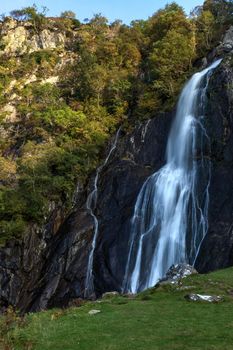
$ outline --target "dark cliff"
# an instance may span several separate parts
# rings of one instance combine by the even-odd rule
[[[53,229],[55,217],[51,218],[50,223],[39,236],[36,232],[22,242],[9,242],[6,247],[0,250],[0,300],[3,307],[11,304],[24,311],[34,311],[58,305],[66,305],[72,300],[83,296],[85,279],[89,252],[91,248],[94,226],[93,219],[86,209],[85,205],[87,193],[81,193],[78,198],[78,203],[73,211],[60,227],[55,235]],[[129,225],[137,195],[145,179],[164,164],[165,151],[167,139],[173,115],[173,113],[160,115],[136,128],[129,136],[121,133],[117,147],[106,166],[102,169],[98,185],[98,199],[95,213],[99,221],[99,231],[94,258],[94,281],[96,297],[105,291],[120,290],[128,250],[127,245],[129,234]],[[233,265],[233,126],[233,116],[232,112],[233,104],[233,67],[232,48],[222,47],[212,55],[224,55],[224,60],[211,77],[207,93],[206,120],[206,126],[211,142],[211,156],[212,171],[210,187],[209,229],[201,248],[196,264],[197,271],[204,272],[228,266]],[[91,190],[92,180],[88,188],[87,192]]]
[[[211,154],[212,172],[210,187],[209,227],[208,233],[203,243],[197,263],[197,269],[204,272],[233,265],[233,168],[233,92],[232,88],[233,76],[233,63],[232,56],[228,55],[224,60],[220,68],[216,70],[213,77],[210,82],[208,91],[207,116],[206,122],[211,143]]]
[[[93,219],[86,209],[86,194],[82,193],[77,207],[66,220],[57,233],[52,235],[51,224],[46,228],[43,237],[36,236],[28,238],[22,243],[11,243],[1,251],[1,268],[0,272],[1,284],[1,299],[3,305],[12,304],[23,310],[37,310],[56,305],[65,305],[71,300],[83,296],[85,279],[89,252],[93,235],[94,225]],[[166,143],[171,121],[171,115],[161,115],[135,129],[131,135],[126,136],[120,135],[117,148],[106,166],[102,170],[98,186],[98,199],[96,212],[99,222],[99,232],[96,251],[94,257],[94,269],[96,292],[97,296],[107,290],[118,290],[121,285],[127,253],[127,245],[130,220],[137,195],[145,179],[153,172],[159,169],[163,165]]]

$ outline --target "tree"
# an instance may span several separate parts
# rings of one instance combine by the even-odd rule
[[[181,84],[183,80],[183,76],[186,71],[191,68],[192,60],[195,54],[195,43],[194,38],[189,37],[182,34],[173,29],[169,31],[165,37],[160,41],[156,43],[152,52],[150,56],[150,61],[154,78],[154,87],[162,98],[169,98],[176,95],[179,90]]]
[[[150,20],[149,32],[152,39],[152,49],[149,55],[149,64],[151,72],[152,85],[161,100],[172,98],[178,93],[180,86],[183,82],[185,73],[190,69],[193,60],[195,56],[195,48],[196,44],[195,39],[195,28],[191,21],[187,19],[183,10],[183,9],[173,2],[172,4],[166,6],[164,10],[158,11]]]
[[[205,0],[205,1],[203,5],[203,11],[210,11],[214,17],[217,24],[222,24],[220,25],[227,24],[232,24],[233,22],[233,0]]]
[[[214,35],[214,31],[215,21],[213,14],[208,10],[204,11],[203,10],[195,20],[196,27],[197,29],[196,33],[197,43],[197,48],[198,54],[199,56],[204,55],[205,55],[207,51],[211,49]]]
[[[151,117],[158,111],[171,110],[174,106],[183,84],[193,72],[193,61],[201,57],[217,43],[219,37],[232,21],[232,1],[218,0],[206,0],[204,6],[196,8],[191,17],[187,17],[182,8],[173,2],[157,12],[147,20],[135,20],[128,26],[117,20],[110,25],[105,17],[98,13],[84,24],[79,23],[73,11],[64,11],[57,20],[52,18],[46,22],[45,9],[39,12],[35,5],[11,12],[12,16],[17,20],[30,21],[38,32],[46,26],[52,32],[64,32],[69,40],[68,51],[46,49],[6,59],[3,54],[0,58],[0,105],[4,106],[14,91],[17,95],[17,120],[12,124],[4,122],[5,114],[1,113],[2,139],[0,143],[0,175],[2,181],[0,185],[0,230],[5,237],[12,235],[18,236],[35,223],[42,225],[45,221],[51,201],[69,210],[73,191],[77,180],[83,184],[87,183],[87,176],[99,165],[105,143],[116,129],[120,122],[124,121],[124,130],[128,131],[134,124]],[[60,76],[56,85],[45,83],[39,80],[55,75]],[[25,79],[33,73],[41,79],[23,87]],[[14,84],[13,91],[10,83],[14,80],[19,80],[19,84]],[[32,32],[31,24],[28,29]]]
[[[158,41],[165,36],[169,30],[176,29],[180,31],[188,31],[190,26],[185,14],[183,8],[173,2],[172,4],[166,5],[164,9],[158,11],[149,19],[148,24],[148,33],[150,37],[152,42]]]
[[[202,7],[198,8],[198,11],[196,11],[196,16],[193,16],[193,19],[196,26],[197,50],[198,56],[202,56],[206,54],[209,50],[215,47],[221,39],[222,36],[225,32],[229,25],[233,24],[233,0],[205,0],[205,1]]]
[[[63,18],[72,19],[76,19],[76,15],[73,11],[69,10],[67,11],[65,11],[61,13],[60,17]]]
[[[42,11],[40,12],[35,4],[33,4],[33,6],[26,7],[19,10],[14,10],[10,12],[10,15],[17,20],[28,21],[32,22],[33,25],[35,30],[37,31],[41,29],[44,24],[46,23],[46,18],[45,16],[48,10],[46,7],[42,7]]]
[[[97,14],[95,14],[92,19],[91,19],[89,23],[94,27],[106,27],[108,23],[108,19],[105,17],[101,15],[103,14],[99,13]]]

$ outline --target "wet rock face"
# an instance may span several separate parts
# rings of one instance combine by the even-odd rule
[[[130,232],[130,224],[137,196],[146,178],[159,169],[165,163],[165,150],[172,117],[171,115],[164,115],[154,119],[137,129],[118,149],[115,159],[109,167],[105,168],[100,179],[99,188],[99,196],[97,208],[97,214],[100,223],[100,227],[94,259],[95,284],[97,295],[100,295],[104,291],[120,290],[123,280],[128,253],[128,244]]]
[[[227,55],[220,67],[216,69],[210,81],[208,91],[208,102],[206,112],[206,124],[211,143],[211,159],[212,167],[211,172],[209,212],[209,226],[208,233],[203,242],[196,264],[197,271],[205,272],[233,265],[233,91],[232,87],[233,81],[233,64],[232,55]]]

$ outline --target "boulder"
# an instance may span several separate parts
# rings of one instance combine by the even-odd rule
[[[166,274],[165,278],[160,281],[164,282],[163,281],[175,284],[179,283],[181,279],[182,279],[190,275],[196,274],[198,273],[194,267],[188,264],[179,264],[175,265],[172,265]]]
[[[228,30],[225,35],[222,43],[222,47],[225,52],[229,52],[233,50],[233,26],[231,26]]]
[[[185,296],[185,299],[189,301],[200,302],[214,303],[218,303],[224,301],[224,298],[220,296],[213,295],[209,295],[193,294],[189,294]]]
[[[223,38],[219,45],[211,51],[208,55],[208,63],[210,63],[210,59],[212,61],[217,57],[222,57],[227,54],[232,52],[233,50],[233,26],[229,26],[231,27],[228,29],[223,37]]]
[[[101,313],[101,311],[99,310],[92,309],[94,310],[91,310],[87,313],[90,315],[95,315]]]

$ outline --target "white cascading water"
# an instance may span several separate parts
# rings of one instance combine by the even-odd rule
[[[129,252],[122,289],[125,292],[136,293],[153,286],[162,278],[173,264],[185,263],[194,264],[204,237],[208,228],[208,212],[210,172],[210,162],[204,159],[202,153],[203,145],[208,143],[208,137],[202,123],[204,113],[206,90],[211,72],[222,60],[218,60],[209,67],[198,73],[194,74],[183,90],[178,103],[176,115],[168,140],[166,155],[166,164],[157,172],[147,179],[138,195],[131,224],[131,230]],[[200,181],[206,183],[200,199],[197,193],[197,188],[200,178],[200,174],[206,178]]]
[[[98,186],[99,176],[104,167],[106,166],[113,152],[116,148],[121,128],[119,128],[116,134],[114,141],[104,162],[96,171],[96,175],[94,180],[94,184],[92,192],[88,195],[86,203],[86,207],[88,211],[92,217],[94,222],[94,233],[91,248],[89,255],[87,269],[85,284],[85,286],[84,297],[87,298],[92,296],[94,292],[93,268],[93,262],[97,239],[98,238],[99,224],[98,220],[95,214],[94,213],[96,206],[98,195]]]

